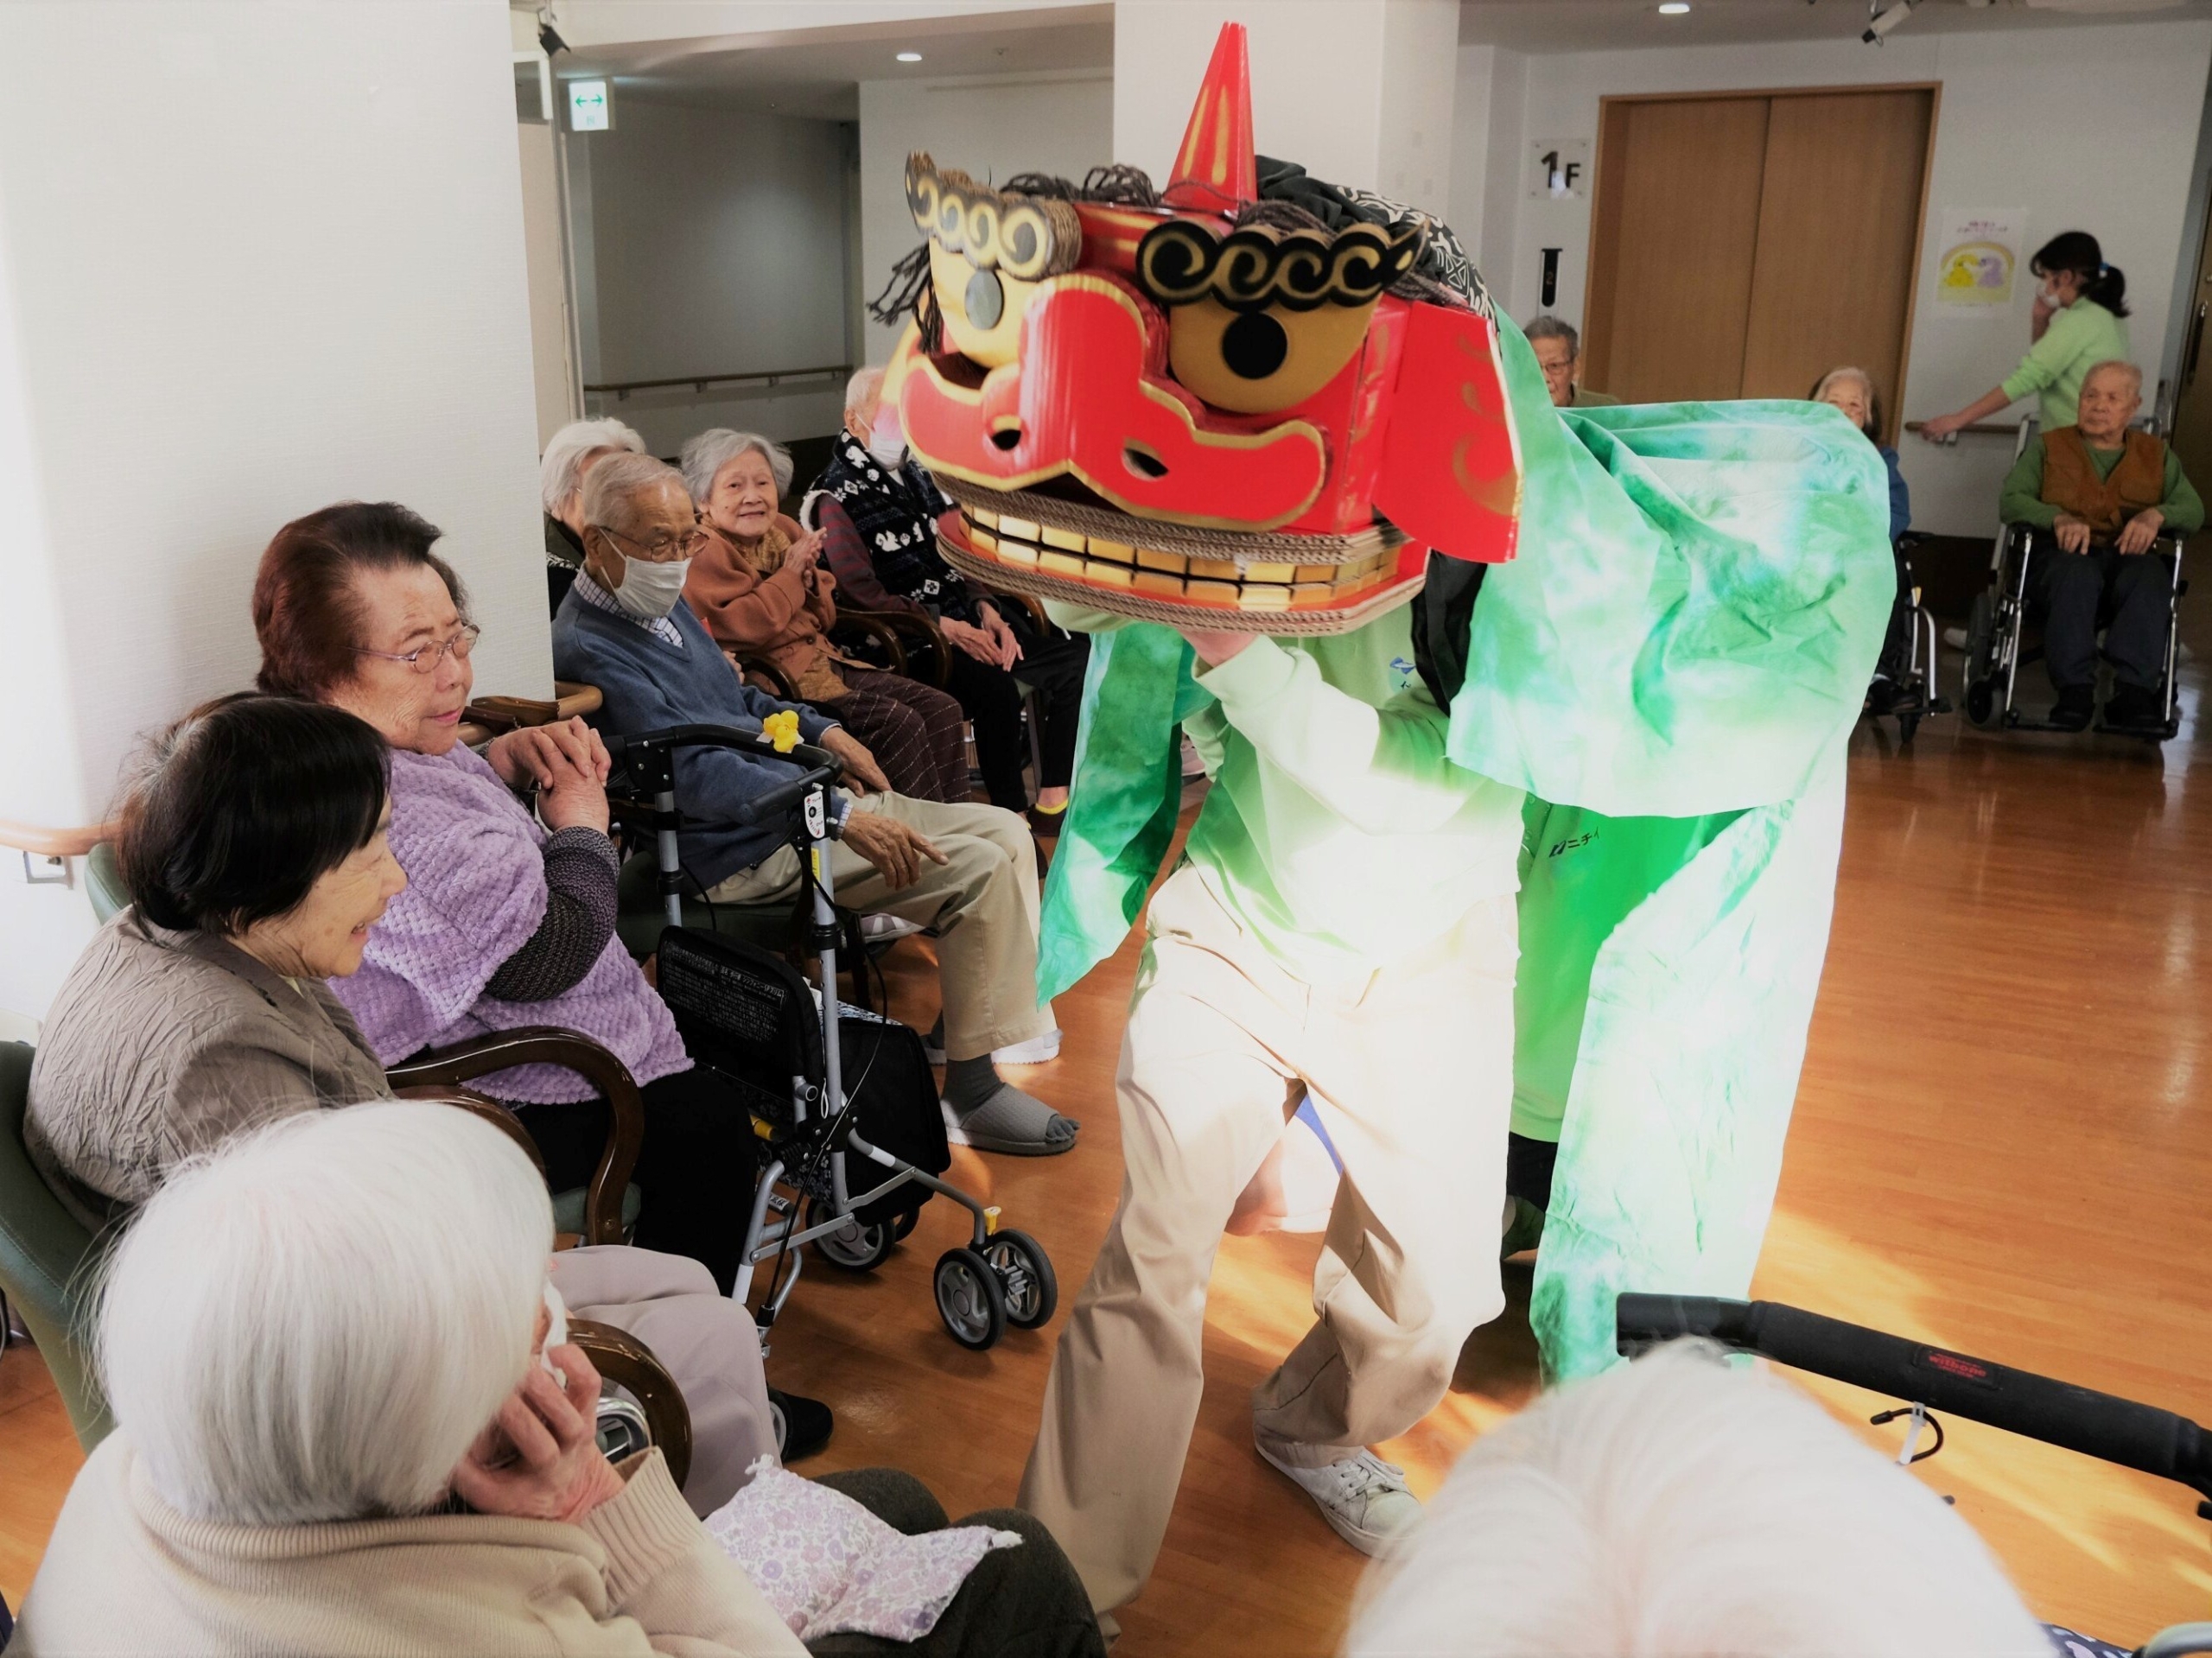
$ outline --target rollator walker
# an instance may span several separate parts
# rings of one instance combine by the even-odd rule
[[[796,1288],[805,1245],[846,1271],[872,1271],[912,1229],[921,1204],[940,1194],[969,1211],[971,1239],[939,1257],[932,1280],[937,1309],[955,1342],[978,1351],[995,1345],[1007,1326],[1037,1328],[1049,1320],[1057,1305],[1057,1280],[1043,1247],[1024,1232],[999,1226],[999,1213],[915,1160],[950,1166],[933,1083],[926,1121],[894,1122],[904,1158],[861,1133],[861,1092],[876,1058],[848,1091],[842,1039],[848,1028],[877,1027],[879,1055],[895,1031],[919,1053],[912,1032],[873,1013],[842,1008],[837,989],[838,921],[831,865],[823,850],[831,835],[831,790],[844,768],[834,753],[802,742],[779,746],[769,734],[719,724],[686,724],[606,740],[611,758],[650,803],[658,880],[667,924],[660,937],[658,985],[687,1039],[718,1057],[744,1054],[753,1075],[714,1064],[750,1102],[763,1153],[731,1297],[745,1304],[760,1264],[777,1262],[759,1319],[765,1335]],[[785,819],[810,888],[810,920],[804,942],[819,965],[816,986],[779,959],[682,922],[683,871],[677,831],[708,823],[678,810],[674,755],[685,746],[724,747],[799,767],[796,775],[743,806],[728,822],[744,828]],[[761,1087],[759,1068],[773,1054],[785,1056],[787,1099]],[[786,1028],[801,1002],[820,1036]]]

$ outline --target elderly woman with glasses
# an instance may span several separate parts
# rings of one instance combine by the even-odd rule
[[[791,483],[792,463],[788,451],[757,435],[716,428],[693,437],[682,450],[681,476],[700,514],[704,536],[690,561],[683,598],[720,645],[766,657],[802,699],[838,720],[868,748],[890,790],[911,797],[948,803],[967,800],[970,793],[963,710],[944,691],[841,654],[827,636],[836,618],[836,580],[820,561],[821,532],[791,537],[777,518],[778,504]]]
[[[613,1051],[641,1087],[646,1126],[634,1178],[644,1197],[636,1242],[702,1262],[726,1293],[734,1280],[742,1230],[736,1211],[751,1194],[755,1163],[748,1114],[725,1088],[692,1064],[667,1009],[615,935],[617,859],[603,785],[610,763],[598,736],[579,720],[507,734],[479,754],[460,741],[459,725],[473,685],[470,655],[478,634],[456,575],[431,549],[440,531],[401,505],[353,503],[331,506],[284,526],[264,553],[252,597],[264,691],[332,704],[365,720],[391,746],[391,849],[409,880],[367,939],[359,971],[332,985],[384,1065],[503,1029],[547,1025],[579,1032]],[[474,1085],[513,1107],[539,1147],[556,1189],[588,1184],[605,1140],[607,1107],[582,1078],[560,1067],[536,1064],[493,1074]]]

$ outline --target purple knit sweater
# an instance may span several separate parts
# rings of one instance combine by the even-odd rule
[[[392,1065],[428,1046],[442,1048],[493,1032],[527,1026],[562,1026],[594,1038],[620,1058],[641,1085],[691,1065],[669,1012],[617,937],[611,937],[592,970],[570,990],[543,1001],[505,1001],[485,994],[493,974],[537,931],[549,903],[542,850],[548,835],[486,762],[463,744],[437,758],[396,749],[392,753],[391,848],[410,882],[370,935],[363,965],[353,976],[330,981],[384,1064]],[[588,1099],[594,1091],[575,1074],[556,1066],[531,1065],[492,1074],[470,1084],[498,1098],[530,1104]]]

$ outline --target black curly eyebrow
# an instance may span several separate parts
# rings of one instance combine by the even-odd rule
[[[1148,232],[1138,247],[1135,269],[1138,284],[1154,302],[1171,308],[1211,297],[1233,310],[1255,310],[1274,306],[1299,312],[1329,303],[1357,307],[1371,302],[1414,268],[1427,241],[1427,226],[1419,219],[1387,227],[1362,221],[1333,233],[1300,229],[1280,234],[1254,224],[1223,234],[1198,220],[1170,219]]]

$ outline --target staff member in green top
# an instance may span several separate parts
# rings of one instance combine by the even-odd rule
[[[1961,428],[1999,413],[2020,398],[2037,393],[2040,429],[2046,433],[2072,423],[2085,378],[2094,365],[2131,356],[2123,271],[2104,263],[2097,238],[2085,232],[2069,231],[2055,237],[2034,255],[2030,270],[2042,280],[2032,314],[2033,345],[2017,369],[1998,386],[1961,410],[1923,422],[1920,435],[1928,441],[1941,441]]]
[[[2057,697],[2050,721],[2063,730],[2084,729],[2094,713],[2096,615],[2107,587],[2115,606],[2104,646],[2115,670],[2115,686],[2105,712],[2107,727],[2143,730],[2164,724],[2163,682],[2171,572],[2165,558],[2145,556],[2161,532],[2190,534],[2204,524],[2204,506],[2169,447],[2150,433],[2129,429],[2139,406],[2142,376],[2130,362],[2107,359],[2088,368],[2080,393],[2077,422],[2044,432],[2027,447],[2000,487],[2001,519],[2050,530],[2056,548],[2044,541],[2030,561],[2031,588],[2049,605],[2044,636],[2047,667]]]

